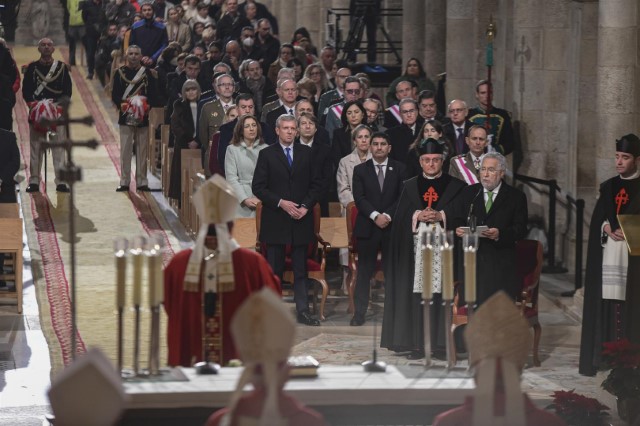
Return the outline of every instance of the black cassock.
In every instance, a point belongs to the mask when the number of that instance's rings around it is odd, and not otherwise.
[[[413,293],[415,262],[412,222],[413,213],[417,210],[422,210],[429,204],[426,199],[433,198],[433,194],[437,194],[437,199],[432,201],[431,207],[435,210],[444,210],[466,186],[465,183],[448,175],[443,175],[436,179],[428,180],[420,175],[404,182],[402,191],[392,223],[392,229],[389,246],[389,258],[385,272],[385,301],[381,340],[381,346],[396,351],[419,350],[424,349],[423,312],[421,304],[421,294]],[[443,321],[444,313],[440,307],[440,293],[434,293],[434,303],[431,312],[431,334],[432,348],[437,349],[436,343],[443,343],[444,329]],[[428,191],[431,195],[424,196]]]
[[[640,343],[640,288],[640,258],[629,257],[627,281],[626,301],[602,299],[602,274],[603,250],[602,243],[603,233],[601,228],[604,221],[608,220],[613,232],[620,227],[615,214],[640,214],[640,178],[624,180],[617,176],[602,183],[600,187],[600,195],[594,209],[590,225],[584,289],[584,298],[579,369],[581,375],[595,375],[601,363],[602,343],[628,337],[636,343]],[[625,204],[621,203],[618,213],[616,197],[626,195],[627,199]]]

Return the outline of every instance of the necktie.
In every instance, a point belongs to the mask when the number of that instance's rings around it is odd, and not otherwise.
[[[480,166],[480,159],[475,159],[474,162],[474,166],[476,170],[479,170]]]
[[[487,200],[485,206],[485,211],[488,213],[490,210],[492,206],[493,202],[492,197],[493,199],[493,192],[491,191],[487,191]]]
[[[384,180],[383,166],[381,165],[377,165],[378,169],[377,177],[381,191],[383,190]]]
[[[288,109],[288,114],[290,115],[294,115],[293,109]]]
[[[292,164],[292,160],[293,162],[291,155],[291,148],[287,147],[288,148],[285,148],[287,160],[290,168],[291,168]]]
[[[463,128],[457,128],[458,136],[457,134],[456,144],[456,148],[457,154],[461,154],[463,153],[464,141],[464,135]]]
[[[228,103],[227,105],[223,105],[223,108],[225,112],[227,111],[230,105]]]

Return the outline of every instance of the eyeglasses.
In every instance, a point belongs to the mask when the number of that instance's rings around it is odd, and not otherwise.
[[[414,108],[415,109],[405,110],[400,110],[401,114],[411,114],[416,113],[416,109]]]
[[[452,113],[460,113],[465,111],[467,109],[463,108],[458,108],[454,109],[449,109],[449,112]]]
[[[360,93],[360,89],[349,89],[344,91],[347,92],[345,93],[352,95],[359,95]]]
[[[494,175],[501,171],[501,169],[497,169],[492,167],[491,168],[481,167],[480,169],[480,173],[483,174],[483,173],[487,173],[491,175]]]

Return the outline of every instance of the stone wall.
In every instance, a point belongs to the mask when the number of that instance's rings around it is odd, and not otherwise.
[[[63,26],[64,9],[59,1],[39,0],[22,0],[21,3],[18,18],[18,24],[16,32],[15,44],[20,45],[35,46],[40,39],[44,37],[50,37],[57,46],[66,44]]]

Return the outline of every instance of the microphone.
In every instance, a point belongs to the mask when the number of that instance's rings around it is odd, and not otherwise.
[[[468,213],[467,218],[467,223],[469,227],[471,232],[476,232],[476,219],[475,215],[473,215],[474,204],[478,197],[483,191],[484,187],[481,185],[478,191],[472,200]]]

